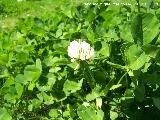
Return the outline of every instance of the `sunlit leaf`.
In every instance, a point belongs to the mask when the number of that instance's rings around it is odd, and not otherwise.
[[[9,114],[5,108],[0,108],[0,119],[3,120],[11,120],[12,118]]]

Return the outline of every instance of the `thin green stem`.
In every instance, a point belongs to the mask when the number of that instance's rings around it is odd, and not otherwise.
[[[106,71],[107,70],[104,70],[101,66],[97,64],[97,68],[98,67],[104,72],[105,76],[107,76]]]
[[[128,71],[124,74],[123,75],[119,80],[117,84],[117,85],[120,84],[120,83],[125,76],[127,75]]]
[[[138,11],[140,14],[140,4],[139,0],[136,0],[138,5]]]
[[[126,87],[128,90],[128,81],[127,76],[125,76],[126,80]]]
[[[89,67],[87,62],[85,62],[85,68],[86,68],[88,73],[89,73],[91,79],[90,82],[91,82],[90,85],[93,86],[94,86],[95,79]]]
[[[106,63],[114,67],[119,69],[126,70],[126,66],[124,66],[117,64],[107,61],[106,62]]]

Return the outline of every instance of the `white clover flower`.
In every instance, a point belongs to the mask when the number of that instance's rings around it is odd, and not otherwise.
[[[90,46],[91,45],[84,41],[82,42],[78,41],[80,42],[78,42],[74,40],[75,41],[72,41],[68,47],[68,55],[72,58],[71,61],[72,62],[76,61],[75,60],[75,59],[86,60],[91,59],[92,58],[94,54],[94,49]]]

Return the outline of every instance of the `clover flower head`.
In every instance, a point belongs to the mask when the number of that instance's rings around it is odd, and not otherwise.
[[[68,57],[69,55],[72,59],[71,58],[71,62],[73,62],[76,60],[74,59],[87,60],[92,58],[94,54],[94,50],[90,45],[89,43],[88,45],[88,43],[84,41],[82,42],[80,41],[78,42],[74,40],[75,41],[72,41],[68,47]]]

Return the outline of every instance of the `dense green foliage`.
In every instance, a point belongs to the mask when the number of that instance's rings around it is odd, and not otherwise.
[[[135,0],[117,0],[117,3],[132,3],[132,5],[115,5],[112,1],[96,0],[93,2],[100,3],[97,5],[86,5],[87,1],[78,1],[74,2],[69,0],[59,1],[61,0],[31,1],[18,2],[14,1],[2,0],[0,2],[0,81],[0,120],[24,120],[32,119],[43,120],[53,119],[68,120],[110,120],[120,119],[143,120],[155,120],[160,118],[160,39],[159,35],[160,27],[160,9],[158,1],[146,0],[137,1]],[[79,61],[72,63],[67,53],[67,48],[70,42],[79,39],[84,39],[94,47],[95,51],[94,58],[90,61]],[[80,65],[79,69],[74,70],[78,63]],[[108,6],[103,3],[112,3]]]

